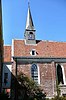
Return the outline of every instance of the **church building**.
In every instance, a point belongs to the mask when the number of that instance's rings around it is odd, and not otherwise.
[[[22,72],[28,76],[28,77],[33,79],[43,90],[45,93],[46,91],[47,97],[49,97],[50,98],[57,94],[56,87],[56,80],[58,80],[58,84],[60,88],[61,92],[61,96],[62,95],[66,94],[66,42],[57,42],[51,41],[37,40],[36,37],[36,29],[35,29],[31,13],[30,6],[28,6],[28,10],[26,24],[24,35],[24,39],[13,39],[12,41],[12,45],[10,46],[5,45],[4,48],[4,59],[3,70],[3,74],[2,87],[6,89],[11,87],[12,79],[12,73],[15,76]]]

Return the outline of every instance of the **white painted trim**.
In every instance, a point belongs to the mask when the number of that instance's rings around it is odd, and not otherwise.
[[[12,56],[14,56],[14,39],[12,39],[12,47],[10,48],[12,48],[11,52]],[[12,59],[13,62],[13,57]]]
[[[16,40],[20,41],[21,40],[23,41],[24,39],[20,39],[14,38],[16,39],[11,39],[15,41]]]
[[[61,65],[63,76],[64,85],[66,85],[65,74],[63,65]]]
[[[66,85],[65,74],[63,65],[59,64],[61,66],[62,70],[63,76],[64,85]],[[56,68],[58,65],[58,64],[56,64]],[[57,72],[57,67],[56,70]]]
[[[38,68],[38,83],[40,86],[40,71],[39,66],[37,66]]]
[[[29,15],[30,11],[29,13],[29,7],[28,9],[27,19],[26,24],[26,30],[28,28],[30,24],[29,19],[30,16]]]
[[[7,44],[6,46],[4,43],[4,47],[7,46],[12,46]]]
[[[41,41],[43,41],[43,42],[53,42],[53,43],[66,43],[65,41],[41,40]],[[40,39],[39,39],[40,40]]]

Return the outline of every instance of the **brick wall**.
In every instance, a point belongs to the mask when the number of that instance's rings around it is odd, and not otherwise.
[[[38,65],[40,66],[40,76],[41,84],[41,88],[46,92],[48,97],[52,97],[51,96],[53,97],[55,88],[56,86],[56,79],[55,66],[54,62],[50,63],[46,63]]]
[[[55,63],[53,62],[49,63],[42,63],[44,64],[38,63],[37,65],[39,66],[40,74],[40,84],[41,88],[45,91],[43,92],[46,92],[48,97],[50,97],[54,95],[54,93],[56,85],[56,76],[55,67]],[[30,79],[31,77],[31,64],[25,64],[21,63],[17,65],[17,74],[21,73],[22,72],[28,76]],[[15,67],[16,69],[16,64],[14,60],[12,68],[13,75],[15,75],[15,69],[16,71]]]

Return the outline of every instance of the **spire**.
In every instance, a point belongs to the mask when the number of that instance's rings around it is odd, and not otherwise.
[[[24,37],[26,41],[25,43],[28,44],[32,44],[30,45],[35,44],[36,44],[35,35],[35,30],[32,18],[30,8],[30,2],[28,0],[28,10],[26,23],[26,27],[24,35]]]
[[[34,26],[31,14],[30,7],[30,2],[28,0],[28,11],[27,15],[26,28],[28,30],[35,30],[34,27]]]

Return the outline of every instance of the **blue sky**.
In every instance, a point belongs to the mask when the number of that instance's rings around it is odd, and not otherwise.
[[[36,39],[44,40],[55,41],[62,41],[66,42],[66,0],[30,0],[30,7],[33,20],[36,31]],[[3,21],[3,34],[4,44],[7,45],[11,45],[12,41],[12,39],[24,39],[24,34],[26,22],[27,13],[28,5],[28,0],[2,0],[2,13],[3,19],[2,17]]]

